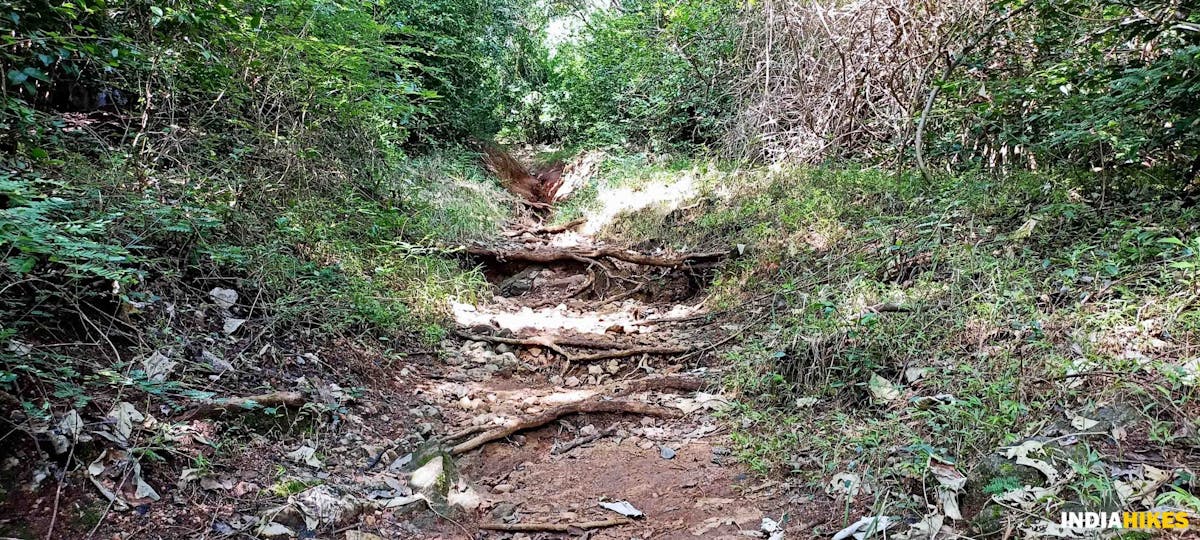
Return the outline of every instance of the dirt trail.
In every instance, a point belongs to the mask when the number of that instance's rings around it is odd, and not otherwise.
[[[441,412],[449,445],[455,445],[459,492],[474,491],[481,503],[467,529],[479,527],[478,538],[554,537],[584,532],[517,531],[606,522],[591,530],[592,538],[745,538],[747,532],[760,531],[764,516],[779,519],[784,502],[771,483],[763,484],[737,466],[727,445],[728,433],[712,416],[726,401],[706,390],[715,380],[703,364],[717,321],[708,321],[697,297],[723,253],[688,254],[639,252],[598,245],[575,232],[529,224],[508,231],[506,245],[472,248],[496,286],[497,296],[478,305],[453,305],[460,330],[456,340],[443,343],[444,368],[422,391]],[[609,526],[618,513],[599,506],[600,502],[626,501],[646,516],[622,525]],[[504,426],[530,420],[539,425],[509,435]],[[426,531],[429,537],[455,537],[453,528]],[[488,441],[477,449],[461,451],[471,438]]]
[[[9,498],[7,509],[31,525],[15,537],[62,538],[334,538],[340,540],[507,538],[783,538],[762,528],[787,514],[792,537],[806,537],[804,513],[814,511],[784,485],[764,481],[740,468],[728,445],[728,426],[715,417],[728,403],[718,392],[721,366],[716,351],[736,335],[730,314],[704,312],[704,292],[726,252],[676,253],[651,248],[602,245],[574,231],[529,222],[512,227],[498,243],[466,249],[464,264],[483,264],[496,294],[479,303],[450,305],[457,326],[437,349],[388,355],[342,340],[316,350],[301,340],[249,349],[243,337],[226,335],[228,345],[258,351],[251,359],[232,354],[240,369],[229,369],[222,387],[229,397],[181,411],[169,422],[151,421],[149,414],[164,409],[126,402],[145,421],[128,421],[129,441],[160,432],[178,455],[197,458],[138,467],[121,448],[91,445],[74,474],[22,488],[32,496]],[[620,503],[640,513],[630,519],[600,504]],[[19,461],[10,457],[0,471],[17,479]],[[198,304],[194,311],[217,310],[221,305]],[[75,516],[83,511],[92,512],[90,522]],[[220,287],[209,296],[234,292]],[[137,493],[157,489],[156,498]],[[212,327],[196,333],[214,336]]]

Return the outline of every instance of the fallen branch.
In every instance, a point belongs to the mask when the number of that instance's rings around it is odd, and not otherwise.
[[[569,357],[570,361],[575,362],[586,362],[609,359],[622,358],[644,354],[650,354],[668,356],[688,353],[694,350],[690,347],[635,347],[626,349],[617,349],[586,355]]]
[[[178,420],[184,421],[218,416],[228,413],[241,413],[263,408],[278,407],[299,407],[308,402],[302,392],[276,392],[266,394],[244,397],[237,397],[203,403],[181,415]]]
[[[479,525],[479,529],[486,530],[513,532],[571,532],[575,530],[585,530],[603,528],[632,524],[633,520],[622,518],[614,518],[609,520],[557,524],[545,523],[483,523]]]
[[[546,347],[565,357],[570,358],[569,354],[559,346],[559,341],[544,337],[532,338],[527,339],[515,338],[507,338],[496,336],[489,336],[469,333],[462,331],[456,331],[456,334],[465,339],[473,341],[479,341],[512,345],[518,345],[528,347]]]
[[[729,251],[687,253],[671,256],[655,256],[613,247],[575,248],[491,248],[480,246],[470,246],[465,250],[472,255],[489,257],[501,261],[518,261],[540,263],[549,263],[569,261],[593,262],[597,259],[606,258],[647,266],[672,267],[684,265],[700,261],[721,259],[729,255]]]
[[[511,338],[474,334],[462,331],[456,331],[457,335],[467,340],[533,347],[546,347],[565,357],[570,362],[592,361],[606,359],[621,358],[643,354],[672,355],[688,353],[692,351],[692,347],[676,347],[631,345],[613,341],[572,338],[555,338],[547,337],[525,338]],[[604,351],[595,354],[579,356],[570,355],[561,347],[570,347],[600,350]]]
[[[551,452],[552,455],[562,455],[582,445],[590,443],[616,432],[614,427],[610,427],[602,431],[598,431],[590,435],[578,437],[561,445],[554,448]]]
[[[491,442],[508,437],[519,432],[544,426],[564,416],[583,413],[619,413],[672,418],[682,416],[681,411],[635,401],[618,401],[594,399],[565,404],[505,427],[498,428],[484,433],[457,445],[450,449],[450,455],[459,455],[479,448]]]
[[[640,292],[644,289],[646,282],[641,282],[636,287],[604,300],[595,305],[595,309],[601,307],[617,302],[621,301],[634,295]]]
[[[456,334],[467,340],[525,346],[536,346],[543,347],[552,345],[591,349],[614,349],[627,348],[629,344],[607,340],[601,340],[564,337],[546,337],[542,336],[531,338],[511,338],[496,336],[474,334],[463,331],[457,331]]]

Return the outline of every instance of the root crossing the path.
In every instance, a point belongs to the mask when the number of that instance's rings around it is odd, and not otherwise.
[[[438,375],[445,382],[424,391],[441,401],[447,424],[433,438],[484,498],[491,518],[474,523],[484,538],[509,538],[511,533],[588,534],[595,538],[627,538],[632,534],[706,536],[756,527],[761,503],[735,491],[741,472],[725,455],[723,429],[713,414],[727,401],[703,390],[719,382],[705,377],[702,365],[713,345],[729,335],[713,331],[700,295],[717,268],[732,256],[730,250],[676,251],[658,249],[651,252],[595,242],[572,231],[582,219],[555,226],[538,223],[513,224],[496,245],[470,245],[463,250],[470,264],[482,264],[495,287],[494,298],[455,309],[460,326],[442,346],[452,372]],[[638,513],[618,516],[600,504],[621,501],[615,508]],[[685,486],[666,494],[656,493],[656,486]],[[738,518],[713,518],[740,512]]]

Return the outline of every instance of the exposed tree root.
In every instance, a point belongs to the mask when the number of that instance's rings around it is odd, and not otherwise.
[[[458,335],[468,340],[526,346],[547,346],[551,344],[562,346],[593,349],[604,349],[625,348],[626,344],[605,340],[598,340],[563,337],[550,337],[542,336],[530,338],[512,338],[474,334],[463,331],[456,331]]]
[[[574,356],[568,357],[571,362],[586,362],[609,359],[624,358],[645,354],[650,354],[668,356],[688,353],[694,350],[690,347],[662,347],[649,346],[645,347],[635,347],[631,348],[610,350],[588,355]]]
[[[182,421],[214,417],[228,413],[232,414],[247,412],[261,408],[274,407],[299,407],[305,404],[307,400],[302,392],[275,392],[266,394],[244,397],[236,397],[202,404],[182,414],[178,419]]]
[[[610,427],[602,431],[599,431],[590,435],[578,437],[572,440],[555,447],[551,452],[552,455],[562,455],[578,447],[595,441],[615,433],[615,427]]]
[[[527,248],[523,247],[511,248],[493,248],[475,245],[469,247],[465,250],[472,255],[492,258],[501,261],[520,261],[546,264],[550,263],[572,261],[591,263],[598,262],[598,259],[612,259],[645,266],[672,267],[688,265],[694,263],[723,259],[729,255],[730,251],[684,253],[671,256],[655,256],[613,247],[573,248],[557,248],[545,247]]]
[[[682,416],[682,411],[635,401],[620,401],[591,399],[562,405],[511,425],[486,432],[455,446],[450,449],[450,455],[459,455],[479,448],[491,442],[502,439],[522,431],[541,427],[567,415],[583,413],[622,413],[646,416],[677,417]]]
[[[553,524],[549,523],[481,523],[478,529],[511,532],[561,532],[565,533],[577,530],[586,530],[625,525],[635,523],[631,520],[623,518],[614,518],[609,520]]]
[[[646,282],[641,282],[636,287],[604,300],[598,303],[595,307],[598,308],[626,299],[644,290]]]
[[[520,236],[524,234],[530,234],[534,235],[545,234],[556,234],[561,233],[579,226],[587,221],[587,217],[580,217],[569,222],[557,225],[541,225],[531,228],[525,228],[509,230],[503,233],[505,236],[512,237]]]
[[[691,352],[691,347],[648,346],[632,345],[606,340],[598,340],[558,337],[511,338],[474,334],[462,331],[457,331],[458,336],[468,340],[532,347],[546,347],[565,357],[572,362],[581,362],[634,356],[642,354],[673,355]],[[600,350],[603,352],[588,355],[576,356],[565,351],[562,347],[569,347]]]
[[[567,295],[568,298],[576,298],[587,290],[593,287],[596,281],[596,274],[589,269],[589,274],[586,281]]]
[[[612,397],[621,397],[641,392],[674,390],[688,392],[693,392],[704,388],[705,383],[701,378],[684,376],[661,376],[657,377],[642,378],[630,381],[620,381],[606,386],[596,394]]]

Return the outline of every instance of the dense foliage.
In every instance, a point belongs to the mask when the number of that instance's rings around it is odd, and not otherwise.
[[[107,489],[95,477],[111,446],[78,446],[84,425],[134,424],[129,409],[166,434],[192,416],[172,413],[215,398],[307,386],[312,399],[286,430],[312,436],[301,449],[370,454],[366,469],[329,464],[329,475],[357,474],[425,459],[383,457],[418,439],[447,442],[440,430],[467,415],[442,415],[428,384],[436,377],[472,392],[452,401],[497,419],[480,381],[502,372],[506,386],[530,380],[583,389],[566,370],[540,381],[560,350],[549,333],[471,337],[537,345],[545,354],[515,356],[516,346],[440,372],[439,360],[460,359],[448,334],[451,315],[499,289],[578,287],[560,307],[539,291],[505,304],[571,335],[583,319],[630,320],[604,330],[605,338],[639,347],[591,355],[587,386],[647,369],[671,374],[686,363],[726,382],[734,453],[759,472],[789,470],[795,487],[814,486],[818,504],[837,500],[829,476],[849,472],[882,497],[848,495],[830,515],[848,521],[872,499],[869,516],[923,516],[959,496],[927,476],[933,467],[963,471],[1045,427],[1069,451],[1072,495],[1039,491],[1022,513],[1085,501],[1107,508],[1130,461],[1103,463],[1089,436],[1111,437],[1119,453],[1168,460],[1195,453],[1200,331],[1200,209],[1176,189],[1200,184],[1200,8],[1181,0],[76,0],[0,0],[0,401],[10,425],[5,445],[31,444],[38,458],[3,468],[0,507],[29,512],[65,509],[90,510],[64,486]],[[589,276],[552,266],[517,269],[517,256],[484,265],[464,247],[474,242],[516,244],[554,223],[615,246],[668,255],[702,249],[731,255],[718,264],[682,264],[688,283],[676,285],[668,269],[622,276],[571,252]],[[226,435],[243,429],[226,416],[224,440],[153,441],[120,459],[131,466],[161,459],[154,483],[179,483],[171,504],[182,509],[191,471],[235,470],[270,462],[239,456],[280,442],[253,432],[253,447]],[[569,183],[570,200],[524,205],[480,164],[479,147],[518,146],[510,163],[539,158],[537,170],[508,178]],[[206,505],[252,516],[244,506],[295,500],[289,464],[273,453],[276,487],[239,481],[230,500],[199,482]],[[1125,402],[1153,421],[1149,433],[1094,428],[1087,406]],[[694,348],[671,364],[643,355],[657,317],[664,332]],[[981,477],[995,494],[1036,488],[1003,471]],[[10,479],[17,472],[50,480],[38,491]],[[362,383],[389,399],[350,403]],[[540,255],[577,239],[573,233],[536,246]],[[348,437],[370,423],[388,440]],[[637,285],[615,295],[609,277]],[[475,309],[471,317],[506,317],[511,313]],[[196,530],[226,534],[208,517]],[[1146,189],[1108,189],[1132,178]],[[334,424],[299,421],[314,411]],[[63,448],[51,459],[46,437]]]
[[[932,157],[957,167],[1145,168],[1187,180],[1200,162],[1200,14],[1177,2],[1096,0],[1001,2],[977,21],[970,9],[869,10],[872,5],[800,7],[726,0],[629,1],[616,7],[577,2],[414,1],[228,0],[153,3],[92,0],[58,4],[21,0],[2,5],[3,104],[0,108],[0,144],[7,150],[0,179],[4,210],[0,239],[6,250],[4,276],[15,283],[50,278],[66,296],[126,291],[170,259],[177,270],[196,263],[255,265],[252,247],[285,240],[295,224],[320,214],[296,210],[349,203],[376,217],[377,241],[397,236],[411,242],[477,233],[500,214],[492,204],[470,202],[479,213],[430,204],[451,184],[407,158],[417,149],[499,133],[511,141],[564,141],[577,145],[634,144],[658,149],[729,150],[735,138],[739,156],[872,159],[909,156],[926,86],[940,90],[925,134]],[[781,60],[799,52],[826,68],[859,61],[858,75],[823,84],[817,72]],[[820,22],[828,18],[871,30],[891,27],[892,43],[862,43],[858,37],[832,34]],[[914,62],[897,47],[945,49],[901,86],[886,86]],[[904,29],[925,17],[936,24],[931,39],[913,44]],[[12,309],[48,289],[26,286],[8,290]],[[432,160],[457,167],[456,178],[470,177],[459,157]],[[456,214],[457,225],[439,226],[429,212]],[[757,128],[731,136],[749,118]],[[761,21],[777,24],[762,36]]]
[[[1200,10],[1170,0],[1139,0],[1131,2],[1103,0],[1035,1],[1002,7],[1001,14],[1023,10],[962,62],[962,67],[944,86],[954,98],[946,104],[944,113],[960,123],[941,132],[940,150],[968,162],[985,159],[989,165],[1011,161],[1024,165],[1057,166],[1065,164],[1099,168],[1149,167],[1194,174],[1200,157]]]
[[[221,0],[156,2],[87,0],[76,2],[15,1],[0,5],[0,59],[4,65],[0,137],[6,155],[0,164],[0,319],[0,339],[30,331],[62,336],[93,330],[86,320],[106,318],[155,301],[181,276],[244,276],[268,299],[277,300],[274,325],[320,326],[329,331],[369,328],[436,338],[443,294],[471,294],[481,280],[435,252],[413,247],[485,234],[506,214],[506,200],[460,143],[496,132],[521,72],[514,67],[528,38],[523,3],[476,0],[417,1]]]
[[[672,2],[626,2],[618,9],[573,9],[556,16],[579,21],[578,36],[546,54],[546,88],[527,97],[525,110],[535,108],[541,126],[524,132],[578,141],[701,145],[749,158],[822,160],[833,158],[857,160],[911,159],[916,126],[931,90],[938,89],[923,136],[933,158],[957,167],[1090,168],[1149,168],[1179,179],[1195,174],[1200,153],[1200,102],[1200,14],[1186,3],[1164,0],[1014,1],[916,4],[886,0],[846,5],[835,2],[811,4],[680,0]]]
[[[580,35],[563,43],[548,57],[548,86],[530,102],[541,109],[542,121],[551,127],[547,134],[578,141],[606,143],[714,145],[732,111],[732,81],[741,68],[736,59],[736,43],[741,29],[736,25],[740,2],[729,0],[710,1],[686,0],[675,2],[639,1],[623,3],[621,9],[599,10],[584,15],[586,22],[578,26]],[[568,19],[579,16],[579,12],[568,11],[557,16]]]

